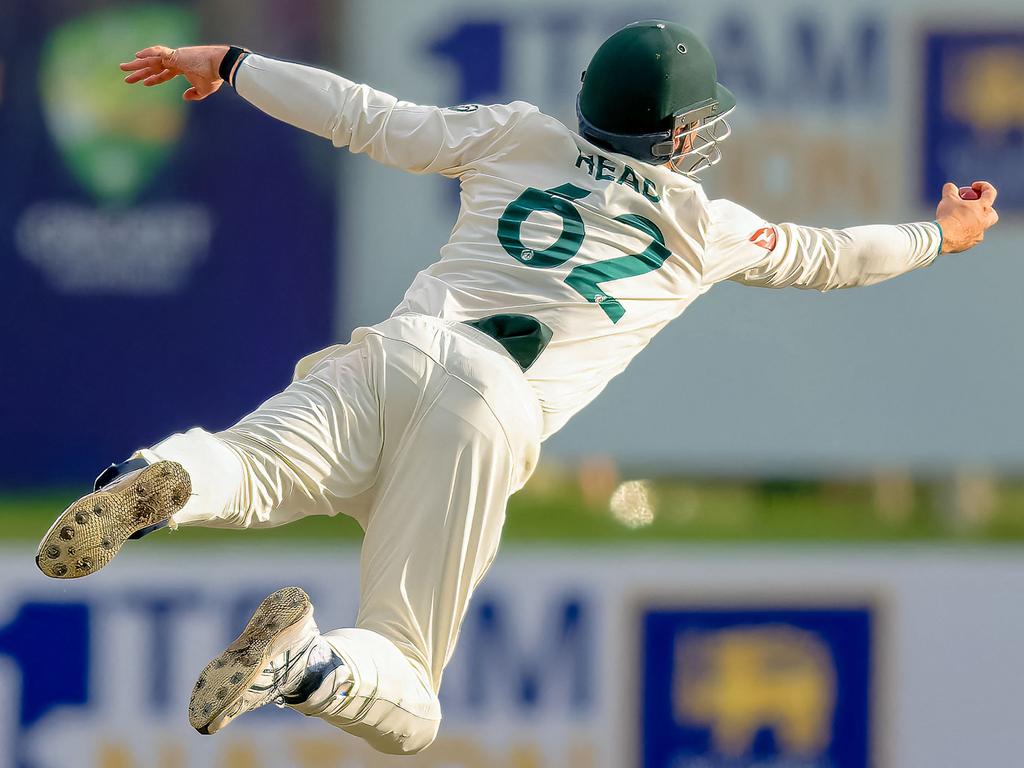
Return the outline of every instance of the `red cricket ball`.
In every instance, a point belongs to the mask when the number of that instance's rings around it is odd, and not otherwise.
[[[980,194],[971,187],[959,187],[959,195],[961,199],[968,200],[976,200],[980,198]]]

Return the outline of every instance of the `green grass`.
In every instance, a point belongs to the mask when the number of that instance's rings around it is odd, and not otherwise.
[[[81,490],[47,490],[39,492],[24,492],[0,494],[0,540],[35,540],[41,538],[56,516],[81,494]],[[359,527],[351,518],[339,516],[334,518],[322,517],[310,518],[291,525],[278,528],[240,532],[197,528],[182,528],[176,534],[181,540],[194,542],[211,541],[222,542],[243,537],[248,541],[291,539],[302,541],[321,539],[349,539],[356,540],[362,536]],[[166,537],[155,536],[146,540],[158,545],[166,541]]]
[[[633,529],[616,520],[609,511],[608,498],[615,483],[605,478],[601,487],[584,494],[587,483],[580,482],[572,472],[544,471],[510,501],[505,540],[598,543],[673,541],[754,542],[763,541],[847,542],[952,541],[1024,543],[1024,483],[999,483],[980,518],[965,522],[947,512],[949,492],[941,482],[905,481],[895,502],[880,500],[877,483],[867,479],[818,483],[804,482],[701,481],[672,478],[650,482],[655,514],[652,523]],[[354,520],[340,516],[311,518],[277,529],[240,532],[190,528],[181,530],[172,543],[225,543],[244,539],[245,543],[357,541],[362,533]],[[0,541],[37,541],[58,513],[81,493],[75,489],[0,494]],[[168,543],[167,536],[149,539],[157,546]]]

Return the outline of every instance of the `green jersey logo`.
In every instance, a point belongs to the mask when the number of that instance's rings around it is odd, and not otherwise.
[[[134,89],[124,86],[117,64],[133,56],[135,51],[160,40],[172,46],[193,38],[194,24],[192,12],[177,6],[164,5],[120,6],[84,15],[57,28],[45,43],[41,59],[40,86],[45,122],[72,175],[99,202],[106,205],[125,205],[132,202],[167,159],[183,131],[186,113],[180,90],[173,87]]]

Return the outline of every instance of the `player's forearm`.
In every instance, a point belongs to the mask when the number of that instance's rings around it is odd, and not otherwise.
[[[320,69],[248,53],[237,63],[228,81],[242,97],[264,112],[282,121],[330,140],[340,146],[346,145],[350,137],[344,127],[344,117],[349,108],[349,103],[358,88],[356,84],[340,76]]]
[[[320,69],[250,54],[240,63],[232,83],[241,96],[269,115],[295,126],[328,139],[337,147],[348,147],[352,152],[365,153],[376,161],[412,172],[438,170],[457,163],[460,148],[457,139],[450,142],[441,110],[399,101],[391,95]]]
[[[912,224],[859,226],[841,230],[819,229],[788,224],[779,227],[783,236],[786,260],[793,265],[789,270],[783,266],[775,276],[784,285],[821,290],[871,285],[930,264],[940,252],[942,237],[940,228],[933,222]]]

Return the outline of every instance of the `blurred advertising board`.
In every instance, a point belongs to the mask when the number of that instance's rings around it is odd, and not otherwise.
[[[335,181],[316,141],[260,115],[226,90],[203,104],[185,104],[183,80],[153,89],[124,86],[117,64],[149,44],[192,44],[206,32],[200,3],[17,3],[5,8],[0,31],[0,208],[0,420],[4,425],[0,485],[76,481],[173,431],[199,424],[221,429],[288,382],[295,359],[330,340],[335,244]],[[257,3],[246,25],[271,24]]]
[[[1003,210],[1020,213],[1024,208],[1024,174],[1006,170],[1024,168],[1024,23],[1014,28],[994,26],[931,30],[926,38],[925,62],[927,78],[924,120],[924,152],[922,196],[948,178],[997,178],[1001,180],[999,205]]]
[[[1008,331],[1020,323],[1017,286],[1024,274],[1015,244],[1022,233],[1021,159],[1024,123],[1018,98],[1024,54],[1024,10],[1012,0],[984,0],[967,10],[952,0],[862,1],[828,5],[803,0],[686,4],[656,1],[625,5],[608,0],[503,0],[486,5],[460,0],[410,6],[397,0],[353,4],[340,32],[348,75],[414,101],[446,105],[524,99],[575,127],[575,99],[582,71],[603,37],[630,20],[655,17],[682,21],[703,35],[718,60],[720,78],[740,100],[722,163],[704,175],[709,196],[730,198],[770,219],[831,227],[932,219],[942,181],[988,178],[1002,187],[1002,222],[975,257],[948,257],[926,271],[875,287],[827,295],[721,286],[688,310],[585,413],[549,442],[549,451],[572,459],[587,455],[599,444],[630,465],[699,472],[816,473],[898,464],[931,471],[969,463],[1018,468],[1024,461],[1024,445],[1004,413],[1024,372],[1024,350]],[[346,158],[343,166],[345,279],[343,329],[377,321],[398,304],[414,273],[434,260],[455,219],[458,191],[455,182],[404,175],[361,158]],[[659,418],[650,403],[674,404],[678,418]],[[405,225],[393,227],[394,210],[401,210]],[[386,39],[366,31],[387,29]]]
[[[1018,556],[993,550],[952,554],[939,550],[673,549],[584,551],[550,548],[504,552],[472,603],[441,693],[445,717],[437,744],[415,758],[387,758],[323,724],[271,706],[245,717],[214,738],[200,737],[188,727],[184,709],[196,674],[237,632],[262,596],[285,584],[302,585],[313,597],[322,631],[344,624],[355,616],[358,554],[354,549],[233,550],[205,547],[147,558],[140,546],[94,579],[55,584],[30,571],[31,552],[7,547],[0,556],[0,728],[0,768],[56,768],[71,764],[102,768],[373,768],[396,765],[466,768],[948,768],[966,765],[1016,765],[1024,743],[1015,715],[1024,665],[1018,648],[1024,617],[1006,609],[1024,586],[1024,568]]]
[[[721,762],[746,760],[768,764],[786,760],[839,768],[869,765],[871,741],[872,624],[875,610],[870,606],[756,607],[713,604],[706,606],[653,609],[645,613],[641,645],[644,649],[642,738],[644,767],[699,765],[712,758]]]

